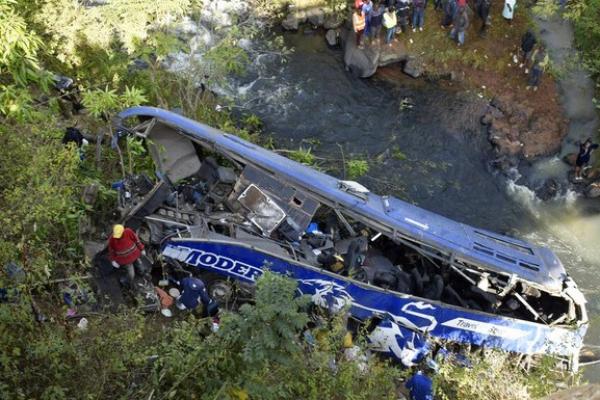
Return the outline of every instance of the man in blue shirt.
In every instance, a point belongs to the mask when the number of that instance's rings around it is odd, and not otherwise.
[[[433,383],[431,379],[420,371],[418,371],[406,382],[405,387],[409,390],[410,396],[410,400],[433,400]]]
[[[186,277],[181,282],[182,291],[180,296],[177,298],[176,303],[177,307],[182,310],[188,309],[193,310],[202,302],[204,310],[204,314],[210,314],[212,315],[216,313],[217,306],[215,301],[209,297],[206,287],[203,281],[194,277]]]

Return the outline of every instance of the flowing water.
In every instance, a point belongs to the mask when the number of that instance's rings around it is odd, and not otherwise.
[[[241,98],[240,103],[262,118],[266,131],[273,133],[278,147],[295,149],[299,147],[308,148],[320,159],[321,167],[338,176],[344,176],[343,160],[361,158],[369,161],[370,171],[358,180],[377,192],[391,194],[443,215],[468,224],[519,237],[554,249],[589,300],[588,308],[592,321],[586,342],[600,345],[600,294],[596,287],[600,284],[600,247],[597,242],[600,235],[600,201],[585,201],[569,191],[551,202],[541,202],[523,182],[531,183],[550,176],[565,177],[566,169],[557,157],[543,160],[529,168],[526,176],[516,182],[491,172],[487,163],[493,153],[479,122],[486,102],[475,95],[400,76],[392,66],[368,80],[356,79],[344,70],[341,50],[328,49],[321,34],[286,34],[286,42],[296,49],[284,64],[275,56],[257,57],[250,73],[238,83],[236,97]],[[572,120],[566,148],[573,150],[573,139],[591,124],[588,112],[577,120],[578,107],[587,108],[587,104],[570,104],[567,111]],[[586,378],[597,381],[598,370],[589,369]]]

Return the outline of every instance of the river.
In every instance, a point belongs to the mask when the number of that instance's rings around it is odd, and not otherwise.
[[[338,176],[343,176],[342,159],[361,158],[369,161],[370,168],[367,174],[358,180],[376,192],[390,194],[461,222],[518,237],[553,248],[588,299],[588,309],[592,322],[585,342],[591,344],[600,344],[600,294],[597,288],[600,283],[600,247],[596,244],[600,235],[600,201],[585,200],[568,191],[558,198],[548,202],[541,202],[525,184],[534,185],[552,175],[564,180],[566,169],[556,156],[542,160],[520,172],[525,175],[515,182],[500,174],[495,174],[488,166],[492,150],[479,119],[487,102],[475,94],[404,77],[392,66],[366,80],[355,78],[344,70],[341,50],[328,48],[322,35],[315,33],[285,33],[286,44],[296,49],[283,64],[276,56],[258,57],[246,77],[237,82],[237,98],[264,121],[265,131],[274,135],[278,147],[295,149],[302,146],[321,158],[321,167]],[[564,148],[572,151],[574,138],[583,136],[583,128],[590,124],[589,113],[578,118],[579,107],[588,107],[587,103],[571,104],[569,95],[563,89],[571,124]],[[588,368],[585,378],[599,382],[600,369]]]

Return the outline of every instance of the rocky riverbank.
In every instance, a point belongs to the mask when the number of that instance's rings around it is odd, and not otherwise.
[[[464,48],[459,48],[447,37],[448,33],[438,26],[442,15],[430,8],[427,12],[425,32],[399,34],[392,47],[384,46],[377,42],[370,43],[361,48],[357,48],[347,17],[345,24],[336,27],[327,34],[330,46],[339,38],[344,50],[344,60],[347,70],[360,77],[371,77],[381,67],[398,64],[405,73],[413,77],[427,77],[437,81],[444,76],[447,85],[474,92],[480,97],[490,99],[490,104],[482,119],[482,123],[488,126],[489,139],[498,157],[511,159],[511,167],[521,160],[529,161],[555,154],[560,151],[569,126],[554,75],[550,73],[545,74],[538,90],[534,92],[526,89],[528,77],[513,59],[517,54],[521,36],[528,27],[529,19],[524,13],[518,13],[511,27],[500,19],[501,4],[494,4],[492,11],[492,23],[485,37],[479,36],[479,23],[471,11],[471,25]],[[287,29],[302,29],[302,21],[314,27],[333,28],[325,23],[327,16],[315,18],[322,11],[304,10],[298,18],[298,11],[292,10],[282,25]]]

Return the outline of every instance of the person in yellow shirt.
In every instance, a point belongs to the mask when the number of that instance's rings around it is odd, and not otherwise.
[[[392,46],[391,42],[394,36],[396,29],[397,24],[397,20],[395,11],[394,7],[388,7],[386,11],[383,16],[383,25],[386,29],[386,33],[385,42],[388,46]]]

